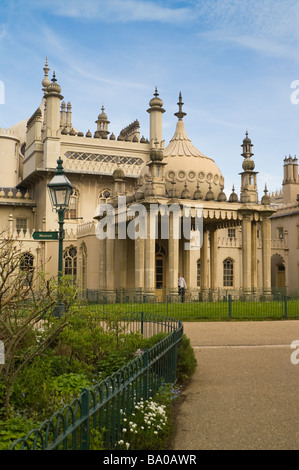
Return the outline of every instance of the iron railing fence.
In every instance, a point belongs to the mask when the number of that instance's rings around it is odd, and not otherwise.
[[[36,429],[31,430],[24,438],[19,439],[12,444],[9,450],[86,450],[95,448],[95,439],[101,439],[104,449],[116,449],[124,424],[124,418],[132,413],[136,405],[141,399],[146,400],[157,392],[163,383],[175,383],[176,377],[179,344],[183,333],[183,326],[181,321],[164,318],[142,312],[130,316],[131,322],[130,328],[147,335],[154,334],[161,331],[169,333],[164,339],[148,350],[143,352],[128,364],[106,379],[98,383],[90,389],[84,389],[80,395]],[[129,320],[129,315],[125,320]]]
[[[270,295],[265,296],[262,292],[258,292],[253,295],[245,296],[242,291],[225,291],[211,292],[206,295],[205,300],[190,295],[186,295],[183,303],[179,296],[167,295],[163,296],[151,295],[150,296],[143,291],[130,290],[100,291],[93,291],[92,296],[87,291],[84,304],[85,303],[90,311],[97,312],[103,316],[109,312],[151,312],[155,314],[182,320],[235,320],[258,319],[276,319],[299,318],[299,292],[294,292],[293,295],[287,295],[284,290],[278,290],[274,289]]]

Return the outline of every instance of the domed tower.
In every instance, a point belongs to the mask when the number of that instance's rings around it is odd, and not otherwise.
[[[244,157],[242,167],[244,171],[241,173],[241,202],[246,203],[258,203],[257,182],[256,178],[257,172],[254,171],[255,167],[255,163],[251,158],[254,154],[252,153],[252,149],[253,145],[250,138],[248,137],[248,133],[246,130],[246,136],[241,146],[243,150],[242,156]]]
[[[60,124],[60,101],[63,100],[63,96],[61,94],[61,88],[57,81],[56,76],[54,71],[53,76],[51,83],[47,86],[45,95],[46,101],[46,123],[45,127],[44,144],[44,159],[45,167],[56,168],[57,155],[60,155],[60,142],[59,138]]]
[[[100,113],[96,122],[97,126],[97,130],[94,135],[95,138],[98,138],[107,139],[110,133],[108,130],[108,125],[110,122],[108,118],[103,105],[101,109],[103,111]]]
[[[158,144],[161,148],[163,146],[162,141],[162,116],[165,111],[163,108],[163,101],[159,98],[159,94],[156,87],[154,95],[154,98],[151,99],[149,103],[150,108],[146,111],[150,114],[150,139],[151,147],[154,148],[155,146],[155,142],[158,142]]]
[[[187,115],[182,109],[183,105],[181,92],[178,100],[179,111],[174,115],[178,118],[175,133],[170,142],[164,151],[164,157],[163,161],[167,164],[165,171],[166,187],[168,192],[171,191],[172,182],[176,182],[176,188],[181,196],[183,192],[186,184],[191,195],[195,194],[198,186],[200,184],[201,196],[205,197],[209,191],[209,197],[213,196],[213,200],[217,200],[219,194],[224,186],[224,179],[220,170],[213,159],[206,156],[194,147],[187,135],[183,118]],[[200,193],[196,193],[197,198]]]

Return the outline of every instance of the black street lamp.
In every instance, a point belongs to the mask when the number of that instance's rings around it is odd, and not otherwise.
[[[59,233],[58,267],[58,283],[60,283],[63,270],[63,250],[64,228],[63,230],[64,222],[64,218],[65,212],[68,208],[71,195],[73,191],[73,186],[70,182],[64,173],[62,162],[62,159],[59,157],[57,161],[57,167],[55,175],[47,186],[49,190],[50,197],[53,209],[58,213]],[[59,301],[55,309],[54,314],[60,317],[64,311],[64,307],[63,302]]]

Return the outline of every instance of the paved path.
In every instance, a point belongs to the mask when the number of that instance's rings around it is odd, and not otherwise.
[[[184,392],[184,399],[179,406],[177,417],[177,431],[172,445],[172,450],[214,450],[223,449],[227,450],[250,449],[262,450],[275,449],[299,449],[299,366],[291,363],[291,353],[295,351],[290,346],[294,340],[299,340],[299,321],[291,321],[184,323],[184,331],[191,341],[199,364],[190,384]]]

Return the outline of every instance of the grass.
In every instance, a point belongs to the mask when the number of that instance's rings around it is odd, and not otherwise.
[[[272,320],[291,319],[299,318],[299,299],[288,299],[286,303],[284,300],[256,301],[246,301],[234,300],[231,304],[231,314],[230,316],[229,302],[225,301],[207,302],[166,303],[131,303],[95,305],[89,305],[88,309],[101,313],[110,312],[115,310],[119,310],[130,313],[137,312],[142,312],[166,316],[173,319],[177,319],[185,321],[218,321],[233,320],[237,321],[246,320]]]

